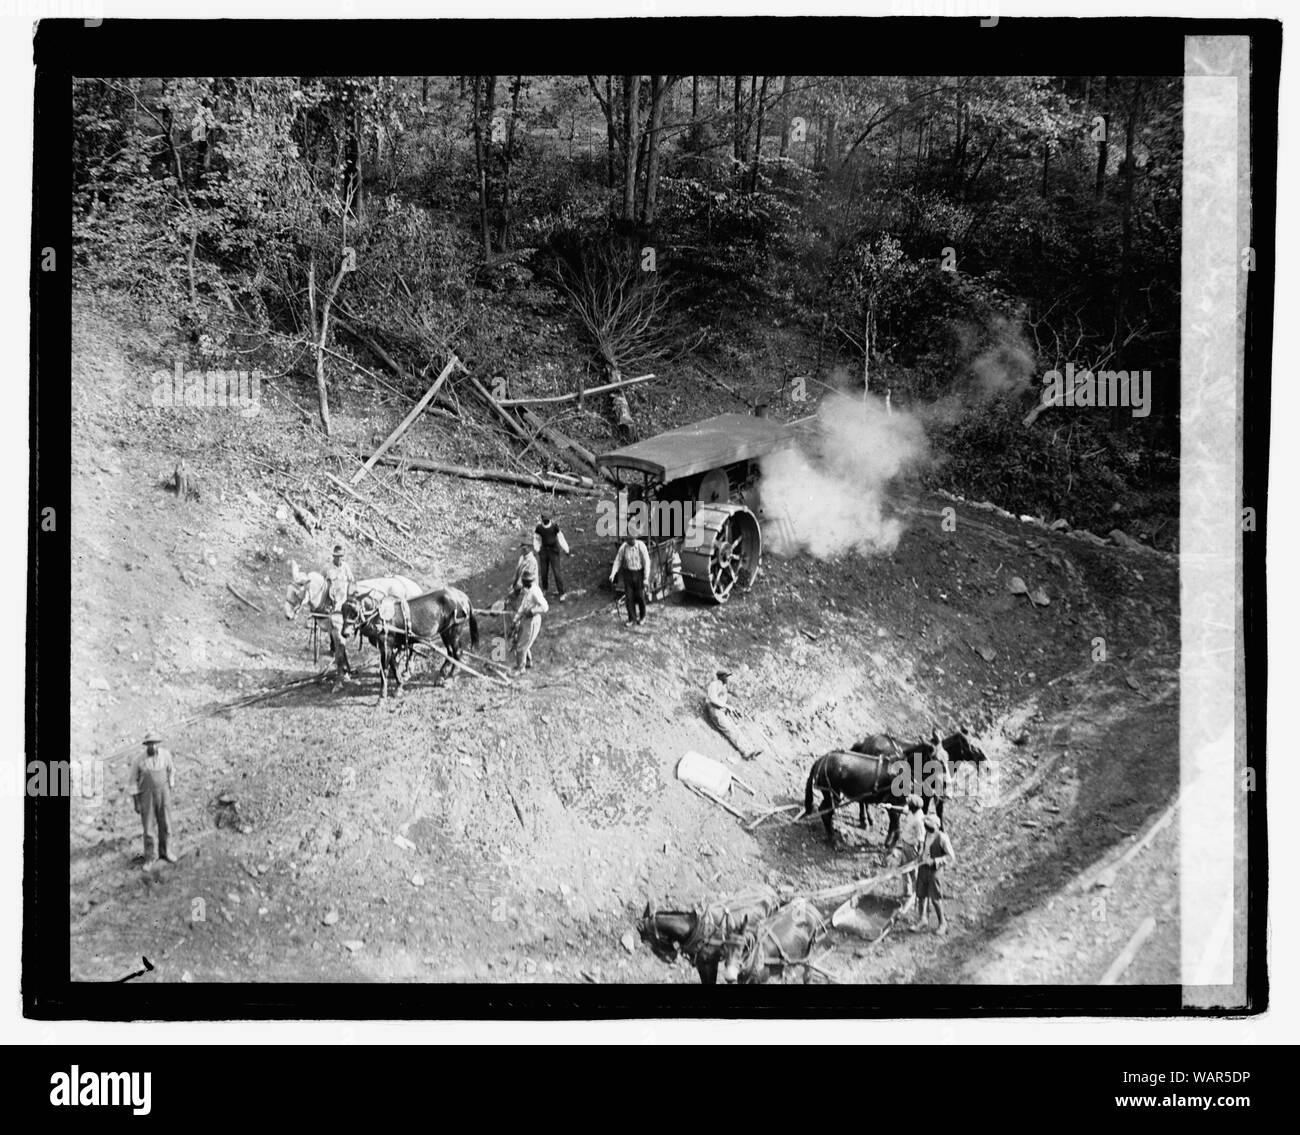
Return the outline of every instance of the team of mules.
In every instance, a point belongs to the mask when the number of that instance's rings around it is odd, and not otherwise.
[[[404,601],[396,598],[361,595],[348,599],[343,606],[344,628],[353,628],[378,648],[380,657],[381,698],[387,698],[390,678],[398,694],[403,686],[396,665],[399,654],[405,654],[404,672],[409,673],[411,655],[419,645],[430,645],[444,657],[435,680],[441,685],[450,673],[453,677],[462,654],[461,639],[463,629],[468,626],[471,648],[479,646],[479,628],[469,596],[454,588],[446,587]],[[441,641],[441,652],[434,644]]]
[[[808,901],[799,897],[782,906],[774,889],[759,884],[737,895],[715,901],[695,910],[658,910],[652,898],[637,925],[639,936],[657,957],[670,964],[684,958],[695,967],[703,984],[716,984],[720,975],[729,984],[759,984],[789,968],[806,964],[814,945],[828,930],[820,912]]]
[[[467,594],[451,587],[429,591],[405,576],[376,577],[356,582],[342,606],[338,623],[328,617],[333,613],[325,578],[320,572],[302,572],[296,562],[291,564],[292,579],[286,591],[284,613],[290,621],[304,611],[326,623],[338,673],[347,674],[350,669],[346,645],[347,636],[356,633],[379,648],[382,698],[387,698],[390,679],[398,693],[403,683],[395,665],[400,654],[405,656],[404,673],[409,674],[411,656],[419,645],[428,645],[445,657],[436,677],[440,685],[462,656],[461,631],[468,626],[471,647],[479,646],[479,627]]]
[[[899,821],[907,795],[918,794],[927,813],[933,800],[938,817],[943,821],[944,801],[951,786],[950,764],[961,762],[973,763],[977,771],[986,758],[963,728],[941,739],[936,726],[928,739],[906,746],[889,734],[873,734],[856,743],[849,751],[834,751],[815,760],[805,786],[804,816],[814,814],[814,791],[822,791],[821,814],[829,842],[834,843],[834,811],[842,805],[858,803],[860,827],[867,828],[870,821],[868,805],[884,806],[889,816],[885,846],[890,849],[898,839]],[[941,746],[944,757],[937,757]]]

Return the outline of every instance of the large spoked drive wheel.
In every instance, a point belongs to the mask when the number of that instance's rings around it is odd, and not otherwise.
[[[757,577],[761,555],[761,531],[756,516],[743,506],[731,504],[716,504],[698,506],[680,554],[683,580],[686,590],[714,603],[725,603],[735,590],[748,590]]]

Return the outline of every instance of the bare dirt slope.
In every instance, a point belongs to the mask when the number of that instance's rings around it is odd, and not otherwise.
[[[921,491],[892,502],[909,523],[896,553],[876,558],[768,558],[757,587],[720,609],[679,598],[653,607],[644,627],[629,630],[599,585],[612,550],[596,538],[591,500],[560,501],[559,515],[578,554],[569,562],[574,596],[546,617],[533,673],[504,687],[467,676],[438,689],[427,674],[385,705],[373,677],[342,691],[314,683],[247,707],[208,714],[223,703],[313,672],[305,629],[281,611],[289,560],[320,565],[333,538],[275,517],[286,475],[356,466],[345,449],[384,432],[358,412],[340,422],[344,440],[324,449],[292,410],[270,402],[249,419],[227,411],[162,413],[148,408],[147,343],[83,309],[74,343],[73,754],[106,760],[108,789],[101,800],[73,800],[70,908],[73,979],[102,980],[130,972],[144,953],[157,965],[148,980],[697,981],[622,940],[648,898],[685,907],[760,880],[801,892],[871,873],[884,832],[839,819],[842,847],[831,850],[818,823],[765,822],[754,833],[674,780],[675,762],[689,749],[729,762],[772,803],[800,801],[811,759],[875,729],[904,734],[966,722],[998,765],[997,796],[949,803],[949,829],[960,860],[951,873],[953,932],[947,939],[894,932],[874,946],[837,932],[827,967],[847,982],[1097,981],[1148,914],[1159,926],[1123,980],[1177,981],[1176,823],[1097,887],[1078,888],[1079,875],[1123,847],[1172,802],[1177,786],[1177,571],[1169,558],[1094,544]],[[540,499],[529,492],[466,482],[405,480],[400,489],[426,506],[412,538],[389,537],[414,568],[357,543],[350,554],[359,574],[391,569],[464,587],[482,608],[504,594],[521,528],[531,529]],[[141,873],[139,824],[121,787],[144,726],[162,727],[178,762],[179,864]],[[716,666],[727,665],[765,753],[744,764],[702,716],[702,689]],[[162,484],[182,452],[201,475],[202,498],[180,502]],[[1006,590],[1011,574],[1049,594],[1044,608]],[[486,618],[480,656],[490,656],[500,627]],[[956,508],[956,531],[943,530],[943,508]]]

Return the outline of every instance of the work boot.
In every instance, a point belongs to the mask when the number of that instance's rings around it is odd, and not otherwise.
[[[173,851],[169,850],[163,853],[162,858],[166,860],[169,863],[175,863],[179,860]]]
[[[941,918],[936,928],[935,933],[938,936],[946,936],[950,927],[946,919]]]

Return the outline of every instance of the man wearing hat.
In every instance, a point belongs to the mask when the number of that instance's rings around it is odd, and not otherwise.
[[[538,636],[543,615],[549,610],[549,606],[535,579],[526,584],[513,620],[512,636],[516,655],[515,675],[521,675],[531,667],[531,649]]]
[[[936,933],[941,936],[946,934],[948,928],[940,903],[943,897],[938,872],[955,860],[955,854],[951,843],[943,828],[942,821],[935,815],[925,815],[924,824],[926,831],[925,846],[917,872],[916,893],[920,901],[916,922],[910,929],[916,933],[928,927],[928,905],[932,905],[938,919]]]
[[[544,510],[541,514],[540,522],[534,532],[533,547],[537,555],[540,569],[540,589],[544,595],[548,588],[548,575],[553,572],[559,601],[565,601],[565,587],[561,576],[560,557],[572,555],[565,537],[558,523],[554,521],[549,510]]]
[[[762,750],[753,747],[745,735],[738,717],[739,711],[729,704],[727,682],[730,676],[730,671],[718,670],[706,689],[706,713],[712,725],[748,760],[759,756]]]
[[[520,553],[517,563],[514,578],[510,591],[512,597],[520,594],[536,583],[539,574],[538,563],[534,550],[535,536],[520,541]]]
[[[647,546],[629,528],[625,531],[623,540],[614,559],[609,578],[612,584],[621,575],[624,594],[628,625],[643,623],[646,612],[645,587],[649,558]]]
[[[174,787],[174,763],[171,751],[160,746],[160,737],[150,729],[143,740],[145,754],[135,757],[129,779],[128,790],[133,799],[135,810],[142,817],[144,842],[144,870],[151,870],[159,856],[171,864],[177,861],[171,841],[171,793]]]
[[[333,547],[333,561],[324,573],[327,585],[326,596],[326,606],[330,614],[330,634],[331,648],[335,655],[337,671],[342,681],[350,680],[351,670],[343,638],[343,606],[355,584],[355,577],[351,567],[343,560],[344,548],[340,543]]]
[[[922,797],[910,793],[905,799],[905,810],[899,822],[894,850],[897,864],[903,866],[918,863],[925,837],[925,820]],[[906,872],[903,876],[904,889],[902,910],[910,909],[915,899],[915,869]]]

